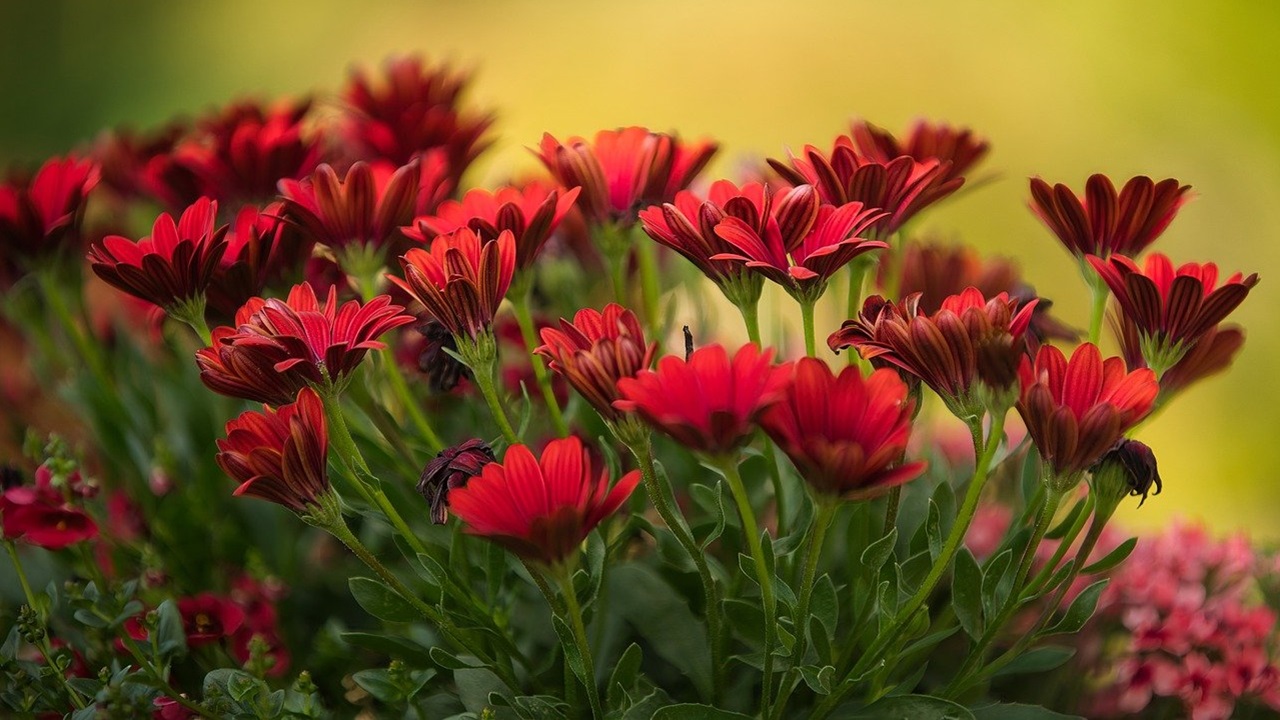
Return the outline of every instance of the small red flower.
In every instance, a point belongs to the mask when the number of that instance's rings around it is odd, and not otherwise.
[[[277,503],[297,513],[305,512],[330,490],[326,467],[328,440],[323,405],[318,395],[312,389],[306,388],[299,392],[295,403],[284,405],[274,411],[264,406],[262,412],[246,412],[226,424],[226,438],[217,441],[219,452],[215,460],[230,477],[240,483],[234,494],[251,496]]]
[[[854,345],[863,357],[882,366],[886,364],[919,378],[939,395],[953,413],[962,418],[980,415],[982,399],[976,394],[980,383],[999,392],[1010,387],[1015,383],[1018,364],[1025,351],[1025,335],[1036,304],[1035,300],[1025,304],[1003,292],[988,300],[974,287],[943,300],[941,310],[926,316],[919,308],[919,294],[910,295],[899,304],[889,303],[878,296],[868,298],[861,315],[844,323],[827,341],[835,352]]]
[[[855,202],[836,207],[825,205],[818,207],[807,227],[803,220],[789,214],[781,218],[789,226],[788,235],[776,214],[766,221],[763,234],[738,217],[727,217],[716,226],[715,234],[736,248],[733,252],[712,256],[714,260],[737,262],[780,285],[801,302],[814,302],[824,291],[830,278],[855,258],[870,251],[888,247],[885,242],[860,237],[885,215],[878,210]],[[806,194],[805,186],[799,186],[790,192]],[[798,204],[787,204],[798,213],[803,208]]]
[[[542,345],[534,351],[548,359],[548,368],[560,375],[608,421],[618,421],[624,414],[613,403],[621,398],[618,380],[632,377],[651,366],[657,343],[646,343],[642,328],[634,313],[620,305],[610,303],[602,312],[587,308],[577,311],[572,322],[561,319],[559,328],[544,328],[541,332]]]
[[[754,344],[743,345],[731,360],[724,347],[714,343],[694,351],[687,360],[672,356],[661,358],[656,371],[642,370],[635,377],[619,379],[617,389],[622,398],[612,403],[618,410],[635,413],[648,423],[691,450],[709,455],[723,455],[733,451],[749,440],[758,419],[769,406],[781,399],[790,380],[792,370],[789,365],[773,366],[771,349],[762,351]]]
[[[1017,407],[1042,458],[1051,468],[1055,481],[1070,487],[1083,471],[1090,467],[1120,440],[1123,435],[1148,413],[1153,406],[1159,387],[1151,370],[1141,369],[1127,373],[1123,359],[1115,357],[1103,359],[1096,345],[1085,343],[1076,348],[1068,362],[1061,350],[1049,345],[1041,347],[1034,360],[1025,357],[1019,371],[1021,391]]]
[[[470,479],[479,475],[485,466],[496,461],[493,450],[481,439],[472,439],[460,444],[443,450],[424,467],[416,489],[429,504],[433,524],[444,524],[448,517],[450,493],[466,486]]]
[[[447,327],[455,337],[475,338],[489,328],[514,276],[516,251],[514,237],[510,231],[502,231],[496,240],[487,243],[472,229],[464,228],[453,233],[436,237],[429,250],[414,248],[399,259],[406,279],[389,276],[392,281],[421,303],[432,317]]]
[[[793,185],[808,184],[816,186],[824,204],[840,206],[852,202],[860,202],[866,207],[882,210],[886,214],[877,221],[874,228],[877,237],[888,237],[920,211],[958,190],[965,180],[960,177],[952,177],[949,164],[932,160],[920,162],[909,156],[902,156],[882,163],[860,154],[850,136],[839,136],[829,156],[813,146],[806,146],[803,157],[791,157],[790,165],[770,158],[769,164],[782,178]]]
[[[1176,269],[1165,255],[1157,253],[1148,257],[1143,269],[1127,257],[1114,255],[1107,260],[1091,255],[1086,258],[1111,289],[1125,317],[1137,327],[1146,363],[1160,374],[1174,364],[1187,350],[1235,309],[1259,281],[1256,273],[1246,277],[1237,272],[1218,285],[1218,267],[1212,263],[1187,263]]]
[[[314,241],[337,250],[355,246],[382,248],[404,239],[401,227],[409,224],[418,213],[428,211],[442,195],[444,175],[425,170],[420,161],[414,160],[397,169],[384,162],[356,162],[342,179],[329,164],[321,164],[312,175],[301,181],[285,179],[280,182],[279,189],[284,198],[286,219],[298,226]]]
[[[633,126],[614,130],[601,130],[590,142],[580,137],[572,137],[563,145],[549,134],[544,135],[537,154],[560,185],[566,188],[580,187],[582,192],[577,205],[589,222],[596,225],[608,223],[631,225],[640,207],[671,201],[677,192],[685,188],[704,167],[719,147],[714,143],[706,141],[694,144],[683,143],[675,136]]]
[[[151,235],[135,241],[119,236],[108,236],[89,250],[88,259],[94,272],[105,281],[119,290],[162,307],[171,312],[195,300],[202,300],[223,258],[227,245],[227,226],[216,227],[217,203],[207,198],[202,198],[185,210],[176,224],[171,214],[163,213],[154,221]]]
[[[213,345],[197,352],[196,359],[204,384],[216,392],[275,405],[291,402],[301,388],[312,386],[333,390],[341,388],[368,351],[386,347],[376,339],[391,329],[414,322],[414,317],[404,314],[401,306],[391,304],[389,295],[378,296],[366,304],[350,301],[338,306],[335,288],[331,288],[323,307],[308,283],[293,287],[287,300],[253,298],[236,313],[236,328],[220,327],[213,331]]]
[[[450,510],[461,519],[469,533],[485,537],[528,560],[554,565],[570,557],[592,530],[625,502],[640,480],[639,470],[626,473],[611,489],[608,470],[596,468],[587,450],[579,439],[573,436],[548,442],[539,462],[525,445],[511,445],[501,463],[487,464],[481,474],[449,494]]]
[[[76,543],[96,538],[99,533],[99,528],[89,515],[68,503],[62,494],[50,487],[18,486],[7,489],[0,496],[0,530],[5,540],[19,540],[50,550],[61,549]]]
[[[925,468],[925,462],[899,464],[907,447],[915,403],[908,399],[908,388],[892,370],[880,369],[864,380],[856,366],[847,366],[837,377],[825,363],[812,357],[797,361],[794,380],[780,402],[770,407],[761,418],[761,426],[793,462],[803,478],[819,493],[854,500],[870,499],[919,476]]]
[[[461,202],[451,200],[441,203],[433,215],[417,218],[412,228],[403,228],[409,238],[425,244],[438,235],[451,233],[467,227],[476,233],[486,242],[496,240],[503,230],[512,232],[516,247],[516,268],[523,271],[531,267],[543,245],[572,207],[579,194],[580,188],[563,191],[532,182],[523,188],[505,187],[495,191],[476,189],[468,191]]]
[[[0,262],[1,267],[32,259],[51,256],[59,251],[65,243],[77,241],[86,198],[99,181],[100,173],[93,161],[69,157],[48,160],[29,181],[14,178],[0,184],[0,248],[4,257]],[[16,266],[0,272],[0,280],[5,273],[15,274],[24,268]]]
[[[203,593],[192,597],[181,598],[177,600],[177,606],[183,622],[188,647],[198,647],[218,642],[235,634],[245,622],[245,612],[230,599],[207,593]]]
[[[279,221],[278,205],[274,204],[261,211],[253,205],[245,205],[232,221],[225,236],[226,244],[219,264],[206,289],[207,307],[215,317],[232,319],[236,311],[251,298],[261,293],[271,276],[277,272],[283,260],[280,243],[282,227]]]
[[[1135,257],[1156,240],[1172,221],[1183,204],[1190,199],[1189,186],[1181,185],[1174,179],[1166,179],[1157,183],[1145,176],[1130,178],[1118,195],[1109,177],[1096,173],[1087,180],[1084,198],[1078,197],[1062,183],[1052,186],[1037,177],[1030,180],[1032,210],[1073,255],[1082,259],[1088,254],[1107,258],[1114,253]]]
[[[917,122],[903,140],[896,139],[890,132],[865,121],[857,121],[852,124],[851,135],[858,151],[864,157],[884,165],[901,156],[910,156],[920,163],[932,160],[946,164],[947,169],[943,179],[948,180],[962,176],[985,156],[989,149],[989,143],[976,136],[968,128],[957,128],[941,123],[932,124],[924,121]]]

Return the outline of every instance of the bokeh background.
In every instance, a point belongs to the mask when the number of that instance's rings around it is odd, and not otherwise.
[[[1232,373],[1199,384],[1139,432],[1158,454],[1167,491],[1137,511],[1128,503],[1121,519],[1134,528],[1154,527],[1174,516],[1202,517],[1219,530],[1245,529],[1257,538],[1280,539],[1280,384],[1275,359],[1280,335],[1274,309],[1280,261],[1280,6],[1277,2],[1174,3],[1152,0],[1079,0],[1070,3],[828,0],[824,2],[645,0],[620,1],[284,2],[33,2],[0,2],[0,165],[35,161],[81,144],[109,125],[147,127],[244,96],[268,97],[334,90],[353,64],[374,64],[391,54],[417,52],[477,69],[472,101],[499,111],[498,142],[469,176],[479,185],[535,165],[527,150],[547,130],[559,137],[632,123],[720,140],[724,150],[710,174],[731,173],[738,161],[828,143],[856,115],[898,132],[918,116],[971,126],[994,143],[982,170],[995,178],[928,213],[920,227],[1020,260],[1026,276],[1069,322],[1085,326],[1087,298],[1072,261],[1026,209],[1028,175],[1081,188],[1088,174],[1172,176],[1192,185],[1197,195],[1157,245],[1176,261],[1214,260],[1226,271],[1260,272],[1264,280],[1233,318],[1249,330],[1245,348]]]

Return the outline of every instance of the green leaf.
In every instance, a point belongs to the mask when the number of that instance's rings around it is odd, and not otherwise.
[[[611,568],[606,581],[609,585],[610,603],[617,611],[653,649],[655,653],[687,675],[702,696],[709,697],[711,693],[711,666],[707,643],[705,626],[701,620],[694,616],[687,603],[668,583],[651,568],[635,563],[625,563]]]
[[[726,510],[724,498],[723,481],[717,481],[713,488],[698,484],[690,485],[691,494],[704,496],[703,504],[710,509],[714,520],[714,525],[711,531],[702,541],[700,547],[704,551],[716,540],[720,538],[726,525]]]
[[[1102,579],[1088,586],[1076,596],[1060,621],[1043,634],[1067,634],[1079,632],[1094,613],[1101,594],[1109,582],[1109,579]]]
[[[620,705],[621,696],[633,688],[638,677],[643,656],[640,646],[634,642],[629,645],[616,662],[606,687],[606,701],[611,708]]]
[[[821,667],[805,666],[800,667],[799,671],[803,679],[812,691],[820,695],[827,695],[832,692],[835,670],[830,664]]]
[[[476,669],[485,667],[477,661],[464,659],[438,646],[430,648],[429,652],[429,656],[432,662],[442,669],[455,671],[465,669]]]
[[[971,638],[977,639],[983,634],[984,628],[982,600],[982,572],[969,549],[961,546],[955,556],[952,579],[952,606],[960,624]]]
[[[1040,706],[1017,703],[1001,703],[973,709],[973,715],[976,720],[1085,720],[1081,716],[1062,714]]]
[[[868,546],[861,554],[860,561],[863,567],[868,571],[866,576],[873,577],[893,554],[897,539],[897,528],[892,528],[886,535]]]
[[[0,662],[7,663],[15,659],[20,645],[20,639],[17,625],[15,624],[11,628],[4,642],[0,647]]]
[[[810,608],[813,616],[821,622],[829,635],[836,631],[838,622],[838,599],[834,583],[829,574],[824,574],[815,582],[810,599]]]
[[[1050,528],[1044,536],[1044,539],[1051,540],[1058,540],[1063,538],[1079,518],[1080,514],[1084,512],[1088,503],[1087,499],[1082,499],[1073,506],[1071,511],[1056,525]]]
[[[369,669],[356,672],[352,676],[353,681],[375,698],[385,703],[392,703],[399,702],[402,698],[402,690],[390,679],[388,670],[382,669]]]
[[[750,716],[719,709],[708,705],[685,703],[684,704],[670,705],[659,709],[652,716],[652,720],[750,720]]]
[[[722,604],[724,615],[735,632],[739,636],[748,643],[757,647],[762,646],[764,642],[765,624],[764,613],[759,602],[751,602],[735,599],[725,599]]]
[[[419,619],[419,612],[397,592],[380,581],[363,577],[351,577],[348,584],[351,594],[360,606],[371,615],[387,622],[408,622]]]
[[[467,710],[474,713],[479,713],[490,706],[489,697],[491,693],[497,693],[504,696],[509,696],[511,691],[496,674],[486,668],[467,668],[454,670],[454,682],[457,688],[459,699]]]
[[[1046,672],[1061,666],[1075,654],[1076,649],[1063,646],[1048,645],[1036,648],[1018,657],[1007,665],[995,672],[993,676],[1004,676],[1009,675]]]
[[[180,612],[173,600],[166,600],[159,605],[156,611],[158,619],[156,631],[159,652],[162,658],[170,658],[185,655],[187,647],[186,640],[186,635]]]
[[[922,695],[901,695],[883,698],[853,714],[846,714],[831,716],[851,720],[973,720],[974,716],[969,710],[953,702],[940,698]]]
[[[1126,560],[1136,546],[1138,538],[1134,537],[1126,540],[1101,559],[1083,568],[1081,572],[1087,575],[1098,574],[1112,569]]]
[[[510,704],[521,718],[528,720],[559,720],[565,718],[568,704],[555,696],[540,695],[536,696],[519,696],[509,699]],[[509,700],[499,695],[489,697],[494,704]]]
[[[412,641],[398,636],[356,632],[347,632],[340,635],[342,640],[356,646],[372,650],[406,662],[411,666],[426,667],[433,662],[428,648]]]
[[[981,587],[983,608],[987,617],[993,617],[999,613],[1008,592],[1001,593],[1001,588],[1011,565],[1013,554],[1012,549],[1006,549],[988,562],[985,568]]]
[[[931,560],[935,560],[940,555],[943,541],[941,527],[940,511],[938,506],[933,500],[929,500],[928,513],[925,525],[925,530],[929,553]]]
[[[567,662],[576,677],[585,684],[589,682],[589,678],[586,663],[580,652],[572,630],[564,620],[557,616],[553,616],[553,626],[559,639]]]

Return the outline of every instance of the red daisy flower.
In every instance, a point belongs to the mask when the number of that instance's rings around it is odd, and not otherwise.
[[[6,489],[0,496],[0,529],[5,540],[19,540],[50,550],[61,549],[76,543],[96,538],[99,534],[98,526],[88,514],[66,502],[66,498],[52,487],[18,486]]]
[[[213,331],[213,345],[196,352],[202,380],[214,392],[275,405],[291,402],[300,389],[310,386],[332,392],[341,388],[369,350],[384,349],[385,345],[375,339],[388,331],[415,321],[385,295],[376,297],[365,305],[353,300],[338,306],[335,288],[331,288],[323,307],[309,284],[304,283],[293,288],[286,300],[253,298],[236,313],[236,328],[220,327]]]
[[[549,442],[539,461],[525,445],[511,445],[501,463],[488,463],[480,475],[469,480],[465,486],[451,491],[449,498],[450,510],[461,519],[469,533],[485,537],[527,560],[554,565],[570,557],[598,524],[621,507],[641,479],[639,471],[628,472],[611,488],[607,469],[598,469],[580,440],[573,436]]]
[[[1068,488],[1152,408],[1159,389],[1154,373],[1149,368],[1126,372],[1124,361],[1118,357],[1103,359],[1096,345],[1085,343],[1076,348],[1068,362],[1061,350],[1049,345],[1041,347],[1034,360],[1025,357],[1019,370],[1021,390],[1017,408],[1044,462],[1048,463],[1056,484]]]
[[[566,379],[607,421],[619,421],[624,414],[612,404],[621,397],[618,387],[618,380],[632,377],[650,367],[657,347],[656,343],[646,343],[641,324],[632,312],[617,304],[608,304],[602,312],[587,308],[576,313],[572,322],[560,319],[560,328],[544,328],[541,332],[542,345],[534,351],[547,358],[549,368]]]
[[[1130,178],[1118,195],[1109,177],[1096,173],[1087,180],[1084,198],[1079,197],[1063,184],[1050,185],[1037,177],[1030,180],[1032,210],[1073,255],[1083,259],[1087,254],[1105,258],[1114,253],[1135,257],[1157,239],[1173,220],[1181,206],[1190,198],[1190,186],[1180,185],[1176,179],[1166,179],[1157,183],[1145,176]]]
[[[1127,257],[1114,255],[1107,260],[1091,255],[1086,258],[1113,292],[1123,314],[1137,327],[1143,355],[1149,366],[1161,374],[1179,360],[1186,351],[1237,307],[1258,282],[1257,273],[1245,277],[1237,272],[1218,285],[1218,267],[1214,264],[1187,263],[1176,269],[1165,255],[1157,253],[1148,257],[1143,268]]]
[[[151,235],[135,242],[120,236],[108,236],[89,250],[88,259],[94,272],[106,282],[124,292],[162,307],[171,313],[194,301],[202,305],[206,289],[215,275],[227,247],[227,225],[216,229],[217,202],[202,197],[183,212],[177,224],[169,213],[162,213],[154,222]]]
[[[13,280],[22,268],[17,263],[56,254],[65,243],[77,241],[87,195],[98,184],[100,173],[93,161],[69,157],[48,160],[29,181],[14,177],[0,184],[0,247],[3,257],[0,261],[0,280]]]
[[[877,237],[887,237],[926,207],[937,202],[959,189],[965,180],[960,177],[953,177],[948,164],[934,160],[920,162],[909,156],[901,156],[886,162],[878,162],[859,153],[851,137],[839,136],[829,156],[813,146],[806,146],[803,157],[791,157],[790,165],[771,158],[767,162],[782,178],[793,185],[808,184],[816,186],[824,204],[840,206],[852,202],[860,202],[866,207],[880,209],[886,213],[874,226]]]
[[[941,309],[927,316],[919,308],[919,294],[912,294],[896,305],[877,296],[869,297],[859,318],[848,320],[827,341],[834,352],[853,345],[863,357],[882,366],[889,365],[920,379],[938,394],[952,412],[962,419],[979,416],[985,404],[978,392],[980,384],[999,393],[1014,385],[1019,360],[1025,352],[1025,333],[1030,323],[1036,300],[1023,304],[1003,292],[988,300],[974,287],[943,301]]]
[[[838,207],[822,204],[812,216],[812,222],[806,227],[803,219],[783,218],[793,232],[788,237],[776,215],[766,220],[763,234],[738,217],[727,217],[715,227],[716,235],[736,248],[733,252],[712,256],[713,260],[738,262],[780,285],[801,302],[816,300],[823,292],[830,278],[856,257],[870,251],[888,247],[886,242],[861,238],[860,234],[869,230],[885,214],[876,209],[864,207],[861,203],[851,203]],[[806,210],[802,203],[787,203],[787,208],[799,214]],[[802,185],[791,191],[807,194]]]
[[[261,211],[253,205],[244,206],[232,222],[225,236],[226,244],[218,268],[212,277],[206,290],[207,306],[215,316],[229,320],[246,301],[262,292],[271,276],[280,270],[284,254],[280,252],[281,226],[279,219],[279,204],[274,204]]]
[[[486,242],[471,228],[462,228],[453,233],[439,236],[433,241],[429,251],[418,248],[412,249],[400,259],[405,279],[389,276],[392,281],[421,303],[430,315],[447,327],[455,337],[476,338],[489,328],[514,276],[516,251],[513,233],[503,230],[495,241]]]
[[[551,188],[538,183],[530,183],[523,188],[505,187],[495,191],[476,189],[467,192],[461,202],[452,200],[441,203],[433,215],[417,218],[413,228],[403,228],[407,237],[425,244],[437,235],[450,233],[468,227],[486,241],[494,241],[504,230],[512,232],[516,247],[516,266],[520,271],[530,268],[543,245],[572,207],[580,191],[577,187],[567,191]]]
[[[633,126],[614,130],[601,130],[590,142],[580,137],[571,137],[565,145],[545,133],[537,155],[562,187],[581,187],[578,207],[590,223],[598,225],[608,223],[629,225],[635,221],[637,211],[643,206],[671,201],[677,192],[685,188],[704,167],[719,147],[714,143],[705,141],[694,144],[684,144],[675,136]]]
[[[1164,403],[1168,398],[1201,380],[1220,373],[1230,367],[1244,343],[1245,337],[1243,329],[1233,324],[1221,324],[1209,330],[1171,367],[1159,377],[1161,392],[1158,402]],[[1112,327],[1121,347],[1121,355],[1130,370],[1147,367],[1147,363],[1142,354],[1142,341],[1137,326],[1121,311],[1112,314]]]
[[[837,377],[823,361],[804,357],[796,363],[794,380],[780,401],[765,411],[760,421],[762,428],[792,460],[803,478],[819,493],[854,500],[873,498],[920,475],[925,467],[924,461],[899,465],[907,447],[915,403],[908,399],[908,389],[893,370],[880,369],[864,380],[856,366],[847,366]]]
[[[758,419],[769,406],[780,400],[791,378],[792,369],[789,364],[773,366],[771,349],[762,351],[754,344],[743,345],[731,360],[723,346],[712,344],[695,350],[686,360],[673,356],[661,358],[656,371],[642,370],[634,377],[619,379],[617,389],[622,398],[612,403],[619,411],[635,413],[648,423],[691,450],[709,455],[726,455],[750,440]]]
[[[298,393],[296,402],[284,405],[274,411],[264,405],[262,412],[246,412],[226,424],[226,438],[217,441],[219,451],[215,460],[226,473],[240,484],[233,494],[251,496],[274,502],[301,514],[320,502],[319,498],[331,491],[326,468],[328,440],[323,404],[318,395],[308,387]]]
[[[942,123],[932,124],[922,120],[915,124],[901,142],[886,130],[864,121],[855,121],[852,126],[851,135],[858,151],[863,157],[884,165],[901,156],[909,156],[920,162],[935,160],[948,166],[943,180],[949,180],[962,176],[985,156],[989,149],[989,143],[976,136],[968,128],[958,128]]]

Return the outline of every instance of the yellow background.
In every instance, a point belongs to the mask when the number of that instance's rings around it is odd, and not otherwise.
[[[1146,0],[931,2],[644,1],[620,2],[434,2],[364,3],[324,0],[313,2],[5,2],[0,9],[0,160],[36,160],[89,138],[100,128],[117,122],[145,126],[248,94],[261,96],[335,89],[352,63],[374,64],[389,54],[416,51],[456,60],[479,70],[472,100],[499,110],[499,141],[470,178],[479,184],[534,162],[525,150],[546,130],[560,137],[629,123],[717,138],[724,148],[711,173],[727,172],[744,156],[776,155],[811,142],[825,147],[855,114],[896,131],[918,116],[968,125],[993,141],[994,151],[978,172],[998,173],[997,179],[929,214],[922,225],[1020,260],[1028,279],[1076,326],[1086,326],[1086,297],[1072,261],[1026,209],[1026,178],[1034,174],[1081,189],[1088,174],[1173,176],[1193,186],[1197,195],[1156,247],[1177,261],[1214,260],[1226,271],[1257,271],[1264,280],[1232,319],[1247,326],[1249,339],[1232,373],[1197,386],[1140,432],[1159,456],[1167,492],[1122,518],[1136,528],[1157,525],[1176,515],[1205,517],[1220,529],[1243,528],[1258,537],[1279,537],[1280,393],[1274,359],[1280,336],[1274,310],[1280,235],[1280,2],[1186,3]]]

